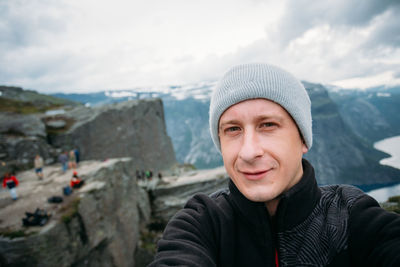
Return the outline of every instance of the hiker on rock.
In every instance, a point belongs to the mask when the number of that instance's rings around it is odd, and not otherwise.
[[[142,180],[141,172],[138,170],[136,170],[136,177],[138,181]]]
[[[35,156],[34,163],[35,172],[39,180],[42,180],[43,178],[43,167],[44,165],[43,158],[38,154]]]
[[[149,266],[346,266],[400,266],[400,215],[388,212],[381,208],[377,201],[356,187],[344,185],[317,186],[313,165],[302,157],[312,148],[312,124],[310,99],[303,85],[294,76],[280,68],[265,64],[247,64],[234,67],[226,73],[215,88],[211,98],[209,114],[210,130],[213,142],[222,155],[225,168],[230,177],[229,188],[210,194],[197,194],[170,220],[158,245],[158,251],[153,262]]]
[[[74,170],[73,175],[70,181],[70,186],[75,189],[80,188],[84,183],[84,181],[79,177],[77,172],[75,171]]]
[[[77,164],[76,159],[75,152],[76,151],[72,150],[69,152],[68,165],[69,169],[75,169],[77,168]]]
[[[3,188],[8,188],[11,196],[13,200],[17,200],[18,198],[17,191],[16,193],[16,188],[19,184],[19,182],[17,178],[13,175],[8,172],[7,171],[4,175],[3,180]]]
[[[58,159],[61,164],[62,170],[63,174],[64,173],[68,170],[68,155],[67,155],[68,153],[66,151],[64,152],[63,153],[59,155]]]
[[[151,178],[151,174],[150,170],[146,170],[148,171],[145,171],[145,176],[147,180],[150,180]]]
[[[80,161],[80,153],[78,148],[76,148],[72,151],[74,151],[76,164],[78,168],[78,166]]]

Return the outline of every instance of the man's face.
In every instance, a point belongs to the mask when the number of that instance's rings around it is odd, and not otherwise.
[[[288,190],[301,179],[303,172],[301,161],[302,155],[308,151],[300,136],[296,124],[284,108],[274,102],[264,99],[253,99],[244,101],[234,105],[227,109],[222,115],[219,122],[219,136],[224,164],[227,171],[236,186],[245,197],[252,201],[261,202],[267,202],[276,198],[282,193]]]

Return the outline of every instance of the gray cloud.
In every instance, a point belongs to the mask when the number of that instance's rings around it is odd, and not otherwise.
[[[400,78],[400,71],[396,72],[393,74],[394,79],[395,78]]]
[[[283,45],[287,44],[292,40],[300,36],[309,29],[315,26],[327,24],[334,28],[337,27],[348,27],[350,28],[367,26],[373,19],[387,11],[393,9],[396,16],[400,16],[399,11],[400,1],[396,0],[376,0],[370,1],[348,0],[324,1],[302,0],[288,1],[285,12],[280,23],[278,35]],[[385,29],[381,29],[380,32],[385,32]],[[386,24],[381,26],[386,28]],[[389,27],[386,31],[390,31]],[[390,41],[389,43],[393,45]]]
[[[330,0],[322,1],[300,0],[286,0],[283,13],[277,12],[282,6],[274,10],[273,16],[266,10],[265,14],[270,20],[257,19],[251,22],[255,25],[266,25],[267,35],[260,30],[256,38],[228,47],[226,52],[213,45],[197,54],[194,49],[182,49],[186,46],[198,47],[193,43],[222,43],[232,35],[228,32],[236,27],[228,21],[220,19],[219,12],[210,18],[213,24],[194,24],[200,30],[209,31],[209,35],[203,34],[200,40],[194,28],[181,39],[176,34],[189,29],[184,27],[190,18],[180,18],[180,14],[190,15],[191,8],[167,4],[168,8],[179,13],[172,22],[168,12],[153,14],[152,4],[144,7],[133,4],[122,12],[117,8],[107,16],[110,9],[119,5],[104,1],[96,4],[88,3],[75,4],[69,1],[37,0],[0,1],[0,84],[12,84],[45,91],[75,90],[82,89],[89,90],[159,84],[180,84],[217,79],[232,65],[253,62],[269,62],[287,69],[300,78],[311,81],[324,82],[378,74],[386,70],[393,70],[400,65],[394,55],[399,55],[400,21],[400,1],[388,0]],[[248,13],[253,15],[255,6],[265,7],[265,0],[251,0]],[[178,27],[162,27],[164,19]],[[317,28],[305,37],[288,44],[308,31]],[[134,8],[147,11],[132,13]],[[160,21],[160,25],[154,25],[151,20]],[[217,40],[213,36],[225,36]],[[154,35],[161,38],[149,38]],[[237,37],[230,44],[237,42]]]
[[[365,48],[370,49],[374,49],[374,47],[380,48],[381,46],[400,47],[400,6],[397,6],[388,11],[382,16],[382,20],[370,35],[363,46]]]
[[[66,9],[55,3],[51,3],[41,2],[34,1],[2,1],[0,4],[0,47],[3,49],[18,49],[16,48],[40,44],[43,37],[48,33],[55,34],[66,30],[64,17],[53,13],[53,8],[57,8],[66,11]],[[35,12],[31,11],[36,8]]]

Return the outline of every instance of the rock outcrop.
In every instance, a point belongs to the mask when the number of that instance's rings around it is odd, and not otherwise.
[[[195,194],[200,193],[210,194],[220,189],[225,188],[228,186],[229,177],[226,172],[224,167],[220,167],[215,169],[205,170],[197,170],[191,171],[180,176],[173,176],[163,179],[163,183],[158,184],[151,192],[152,200],[152,219],[161,223],[161,224],[165,224],[178,210],[182,209],[187,200]]]
[[[175,156],[172,143],[166,132],[164,117],[163,105],[161,99],[147,99],[143,100],[134,100],[93,108],[80,107],[67,112],[63,116],[58,116],[57,121],[63,118],[67,121],[73,122],[68,129],[62,132],[59,131],[49,136],[50,144],[55,147],[66,149],[79,148],[83,159],[104,159],[118,157],[131,157],[140,165],[145,169],[150,168],[154,170],[160,170],[171,166],[176,163]]]
[[[67,184],[71,174],[60,175],[57,171],[48,166],[45,170],[46,177],[44,181],[38,181],[35,177],[31,177],[27,174],[20,174],[21,184],[18,189],[21,199],[2,208],[0,213],[1,217],[0,227],[3,237],[0,237],[0,266],[135,266],[134,259],[134,253],[138,244],[140,223],[145,224],[150,216],[149,201],[146,194],[137,184],[135,176],[135,170],[138,166],[130,158],[124,159],[114,159],[103,162],[85,162],[79,167],[79,171],[85,180],[85,185],[71,195],[64,198],[64,202],[57,204],[50,204],[46,202],[46,198],[57,192],[61,193],[62,186]],[[38,206],[54,213],[49,222],[43,227],[22,228],[21,219],[24,215],[24,211],[33,211]],[[22,237],[10,239],[9,237],[19,233]]]
[[[156,172],[171,167],[176,161],[172,143],[166,132],[164,117],[163,102],[159,99],[150,99],[127,101],[123,103],[113,104],[93,108],[85,107],[78,103],[45,95],[15,87],[0,87],[0,173],[7,171],[18,171],[32,167],[35,155],[40,154],[47,164],[57,162],[60,152],[78,148],[82,160],[101,159],[124,157],[132,157],[141,169],[150,169]]]
[[[20,199],[14,203],[4,191],[0,193],[0,266],[146,266],[152,259],[158,239],[163,228],[171,217],[182,207],[190,197],[197,193],[212,193],[219,189],[227,187],[229,179],[223,167],[209,170],[197,170],[185,171],[177,175],[166,176],[161,179],[143,180],[137,182],[135,171],[139,166],[132,158],[121,158],[104,161],[83,161],[78,168],[79,175],[85,180],[85,185],[68,196],[63,196],[64,202],[57,204],[47,203],[48,198],[55,195],[61,195],[62,188],[67,185],[72,174],[72,169],[62,174],[58,165],[46,166],[44,170],[44,180],[38,180],[32,170],[17,173],[21,185],[17,188]],[[42,208],[53,215],[45,226],[23,227],[21,220],[26,211],[32,212],[37,208]],[[154,238],[146,241],[152,234]]]
[[[378,161],[386,156],[384,153],[376,150],[367,142],[355,134],[342,118],[336,105],[330,98],[326,89],[322,85],[303,82],[306,87],[312,101],[313,127],[313,145],[311,149],[305,156],[311,162],[315,169],[318,183],[323,184],[342,183],[358,185],[362,185],[378,183],[382,184],[397,181],[400,173],[397,169],[380,165]]]
[[[25,115],[13,113],[5,112],[7,113],[0,113],[0,134],[8,134],[18,136],[35,136],[45,138],[46,136],[45,126],[37,115]]]
[[[31,167],[34,157],[38,152],[43,158],[47,159],[47,163],[52,163],[57,154],[57,150],[52,147],[47,143],[45,126],[39,116],[34,114],[25,115],[13,113],[5,112],[0,114],[0,161],[7,162],[8,165],[17,166],[17,169],[25,169]]]
[[[44,180],[38,180],[33,170],[16,173],[21,182],[18,188],[19,200],[14,202],[8,196],[6,191],[0,192],[0,266],[145,266],[154,253],[155,242],[152,243],[153,250],[149,251],[144,245],[143,236],[154,231],[147,224],[159,224],[161,228],[178,209],[182,208],[187,199],[198,192],[209,193],[226,186],[228,179],[223,168],[207,171],[194,171],[178,176],[165,176],[158,185],[155,177],[152,183],[146,183],[140,187],[136,181],[136,170],[152,170],[155,175],[162,170],[167,170],[164,175],[176,171],[170,169],[176,162],[172,145],[165,128],[163,105],[160,99],[132,100],[131,101],[94,108],[80,106],[53,113],[34,112],[27,115],[20,112],[0,113],[0,140],[2,140],[0,154],[7,164],[17,159],[21,161],[15,164],[26,168],[31,167],[34,155],[38,153],[44,157],[47,164],[55,161],[57,155],[62,151],[79,148],[83,160],[79,165],[78,172],[85,180],[85,185],[70,196],[66,196],[61,204],[49,204],[46,199],[55,195],[61,195],[62,188],[67,185],[72,175],[71,169],[63,174],[58,165],[46,165],[44,169]],[[45,226],[23,228],[21,220],[27,211],[34,212],[36,208],[42,208],[53,214]]]

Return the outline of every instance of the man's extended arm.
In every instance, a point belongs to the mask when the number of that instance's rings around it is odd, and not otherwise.
[[[400,266],[400,215],[388,212],[380,208],[378,203],[372,198],[366,195],[355,202],[350,214],[349,226],[350,228],[349,247],[353,263],[360,266]]]
[[[169,222],[165,230],[162,238],[158,243],[158,252],[154,260],[149,266],[216,266],[215,260],[216,256],[216,252],[215,243],[213,239],[213,229],[211,217],[204,201],[211,200],[203,196],[195,196],[186,204],[185,208],[177,213]]]

